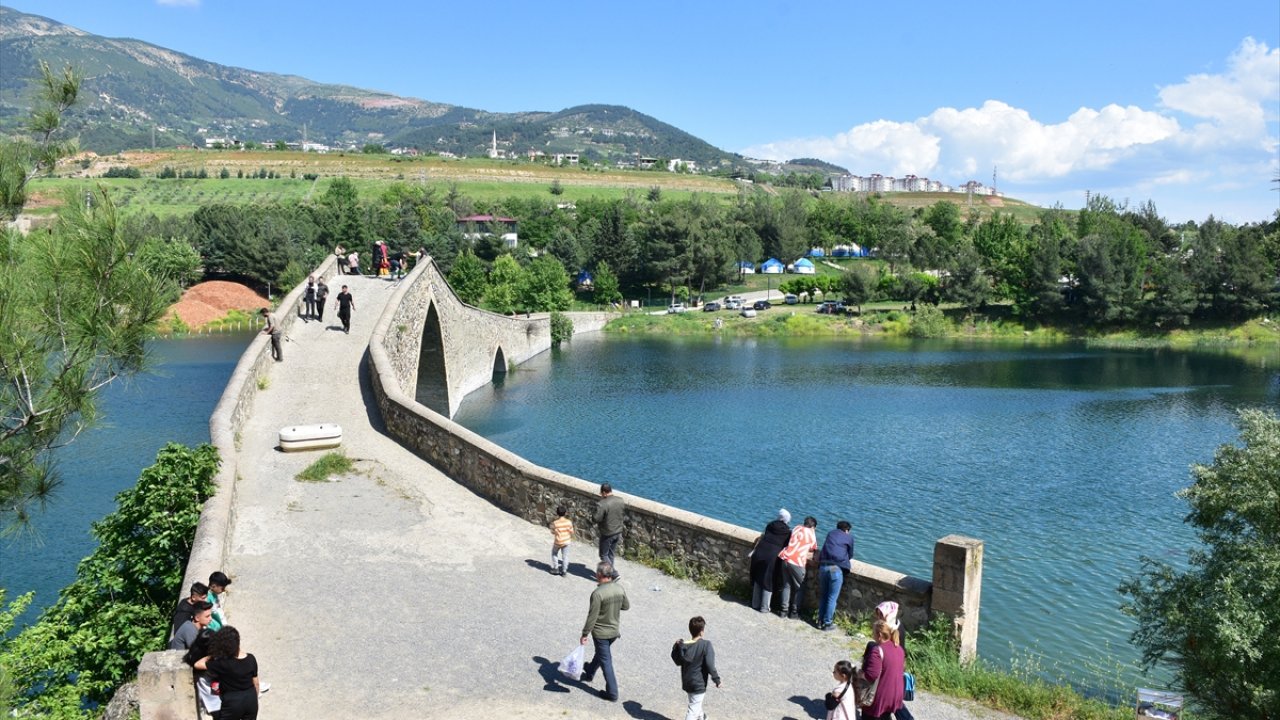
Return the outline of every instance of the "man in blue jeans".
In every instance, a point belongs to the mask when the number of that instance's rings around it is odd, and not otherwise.
[[[607,562],[600,562],[596,569],[597,587],[591,596],[588,616],[582,630],[580,642],[584,645],[591,639],[594,644],[594,657],[584,667],[581,681],[590,684],[597,670],[603,670],[606,686],[599,696],[615,702],[620,698],[612,661],[611,646],[620,635],[620,612],[629,609],[629,601],[623,588],[615,580],[614,566]]]
[[[850,532],[852,526],[848,521],[840,520],[834,529],[827,534],[819,556],[819,590],[821,598],[819,610],[819,628],[825,631],[836,630],[833,622],[836,605],[843,583],[844,574],[850,572],[854,548],[854,539]]]

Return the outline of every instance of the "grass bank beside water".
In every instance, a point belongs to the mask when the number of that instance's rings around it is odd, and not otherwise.
[[[1006,670],[979,659],[965,664],[960,661],[958,643],[952,634],[949,620],[940,616],[926,628],[911,633],[905,644],[907,651],[907,669],[916,676],[917,690],[975,701],[985,706],[1032,720],[1132,720],[1134,710],[1126,703],[1135,688],[1121,680],[1120,668],[1100,669],[1089,681],[1088,695],[1063,677],[1051,682],[1050,675],[1030,653],[1020,659],[1016,658]],[[728,600],[748,602],[751,588],[718,575],[701,575],[679,559],[655,556],[648,548],[639,547],[627,557],[676,578],[692,581]],[[870,637],[871,616],[851,617],[837,613],[836,623],[849,637],[850,660],[857,662]],[[808,621],[817,620],[810,610]],[[1184,720],[1191,720],[1191,716],[1184,713]]]
[[[1081,341],[1095,347],[1118,348],[1166,348],[1177,349],[1226,348],[1255,351],[1260,355],[1274,352],[1280,345],[1280,324],[1268,318],[1259,318],[1235,325],[1208,324],[1167,331],[1147,331],[1132,329],[1098,329],[1075,327],[1028,326],[1000,311],[965,318],[959,310],[947,309],[927,320],[928,311],[913,313],[907,310],[865,307],[862,315],[843,316],[817,314],[813,305],[779,305],[746,319],[735,312],[723,311],[707,313],[696,309],[683,313],[661,315],[633,312],[622,315],[606,324],[605,331],[622,334],[715,335],[742,337],[777,337],[924,338],[1011,341],[1038,343]]]
[[[1043,670],[1036,661],[1015,661],[1009,669],[996,668],[980,660],[962,664],[958,658],[958,649],[950,633],[949,621],[939,617],[928,627],[911,635],[907,641],[908,669],[916,675],[918,689],[950,696],[972,699],[990,707],[1015,714],[1029,720],[1133,720],[1133,706],[1126,703],[1133,693],[1133,686],[1123,686],[1117,677],[1095,677],[1099,686],[1091,689],[1096,693],[1113,698],[1117,704],[1086,696],[1063,680],[1057,683],[1046,680]]]

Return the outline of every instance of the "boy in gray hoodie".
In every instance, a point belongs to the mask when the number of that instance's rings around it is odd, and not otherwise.
[[[706,621],[700,616],[695,616],[689,620],[689,632],[692,639],[686,640],[678,639],[673,646],[671,656],[674,663],[681,667],[682,688],[688,694],[688,704],[685,720],[705,720],[706,716],[703,712],[702,707],[707,688],[707,678],[711,678],[717,688],[721,687],[721,679],[715,666],[715,653],[711,642],[703,637]]]

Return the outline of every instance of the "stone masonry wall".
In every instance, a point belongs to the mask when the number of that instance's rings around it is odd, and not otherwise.
[[[423,331],[429,310],[434,305],[438,317],[445,360],[450,417],[455,411],[464,396],[492,381],[496,355],[501,348],[505,362],[518,364],[550,348],[550,323],[548,314],[540,314],[529,317],[509,317],[471,307],[457,297],[431,258],[417,265],[404,280],[390,304],[390,320],[384,340],[394,375],[401,387],[415,388]]]

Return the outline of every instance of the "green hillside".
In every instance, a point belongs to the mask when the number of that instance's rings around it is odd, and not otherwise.
[[[96,36],[47,18],[0,6],[0,132],[18,132],[26,115],[41,59],[58,68],[69,63],[83,72],[82,102],[68,118],[68,128],[80,137],[81,147],[102,154],[142,148],[202,147],[210,136],[262,144],[307,140],[338,147],[357,148],[378,136],[384,144],[471,157],[487,155],[496,132],[503,154],[522,156],[535,149],[547,153],[575,153],[587,161],[614,163],[640,157],[681,158],[707,169],[745,167],[738,158],[670,125],[624,106],[585,105],[554,112],[495,113],[345,86],[318,83],[299,77],[224,66],[137,40]]]

